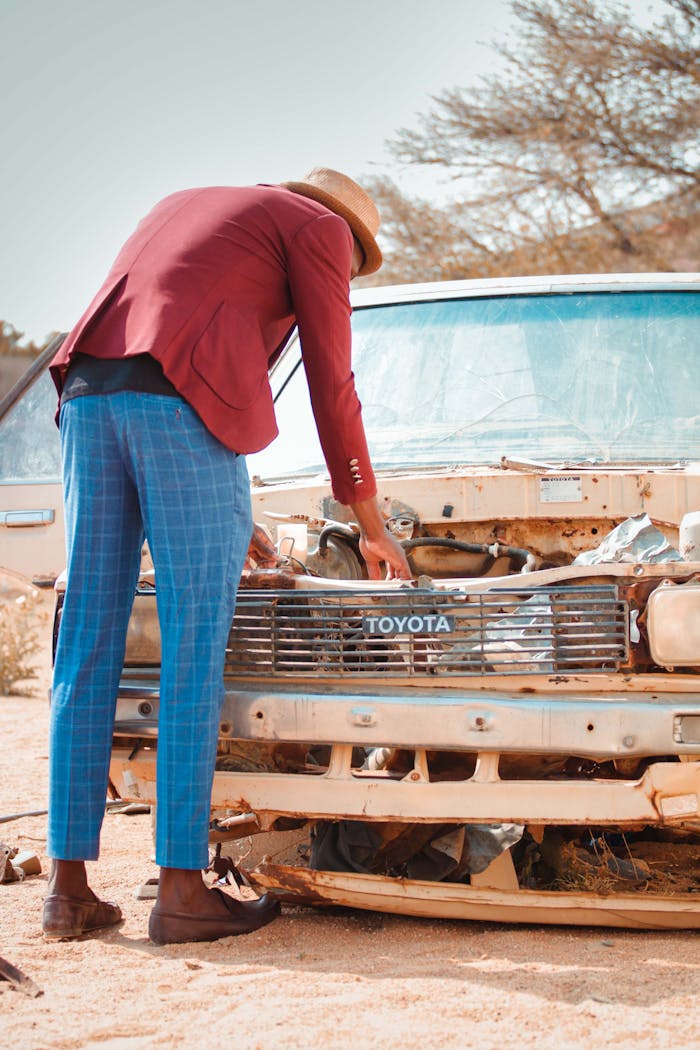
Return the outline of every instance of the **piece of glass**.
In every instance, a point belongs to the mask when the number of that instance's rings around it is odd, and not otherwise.
[[[37,481],[46,482],[60,481],[61,475],[59,433],[54,420],[57,403],[56,389],[47,369],[22,393],[0,421],[0,484]]]

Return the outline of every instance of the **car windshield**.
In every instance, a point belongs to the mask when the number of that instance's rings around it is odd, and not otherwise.
[[[403,303],[357,308],[353,315],[353,365],[372,457],[377,469],[498,463],[503,456],[551,462],[662,462],[700,459],[697,392],[700,387],[700,354],[697,347],[700,298],[694,292],[638,291],[518,295]],[[281,435],[268,450],[252,459],[251,472],[266,477],[325,470],[313,422],[303,370],[298,367],[275,404]]]

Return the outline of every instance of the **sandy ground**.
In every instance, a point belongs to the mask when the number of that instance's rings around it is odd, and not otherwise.
[[[37,1050],[95,1047],[108,1050],[165,1046],[258,1048],[371,1047],[375,1050],[423,1048],[593,1048],[700,1047],[700,939],[695,932],[655,933],[428,921],[358,912],[324,913],[288,908],[274,924],[248,937],[231,938],[209,945],[154,947],[146,937],[150,902],[135,900],[134,889],[153,875],[149,816],[114,815],[105,817],[101,860],[90,868],[94,889],[122,906],[126,922],[115,932],[80,942],[45,944],[39,926],[46,875],[0,886],[0,954],[20,968],[44,991],[32,1000],[0,980],[0,1040],[3,1046]],[[0,815],[45,807],[47,778],[47,663],[44,659],[34,697],[0,697]],[[34,817],[0,825],[0,842],[38,852],[46,872],[45,817]]]

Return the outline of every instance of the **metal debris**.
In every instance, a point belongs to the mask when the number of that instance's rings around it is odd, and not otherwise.
[[[20,851],[16,848],[0,842],[0,883],[10,883],[23,880],[27,876],[40,874],[42,869],[40,860],[34,851],[27,850]]]
[[[35,810],[0,816],[0,824],[10,822],[28,817],[43,816],[48,814],[48,809],[43,809],[41,810]]]
[[[2,957],[0,957],[0,980],[8,981],[14,989],[32,998],[36,998],[43,995],[43,990],[38,987],[30,978],[19,969]]]
[[[644,513],[629,517],[608,534],[597,548],[580,553],[573,561],[573,565],[589,565],[620,562],[653,564],[665,562],[682,560],[681,555],[673,548],[664,535],[652,522],[648,514]]]

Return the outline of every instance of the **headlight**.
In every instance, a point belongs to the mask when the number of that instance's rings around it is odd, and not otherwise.
[[[667,580],[660,584],[650,597],[647,606],[647,622],[650,651],[653,661],[663,667],[700,667],[700,584],[696,579],[680,586]]]

